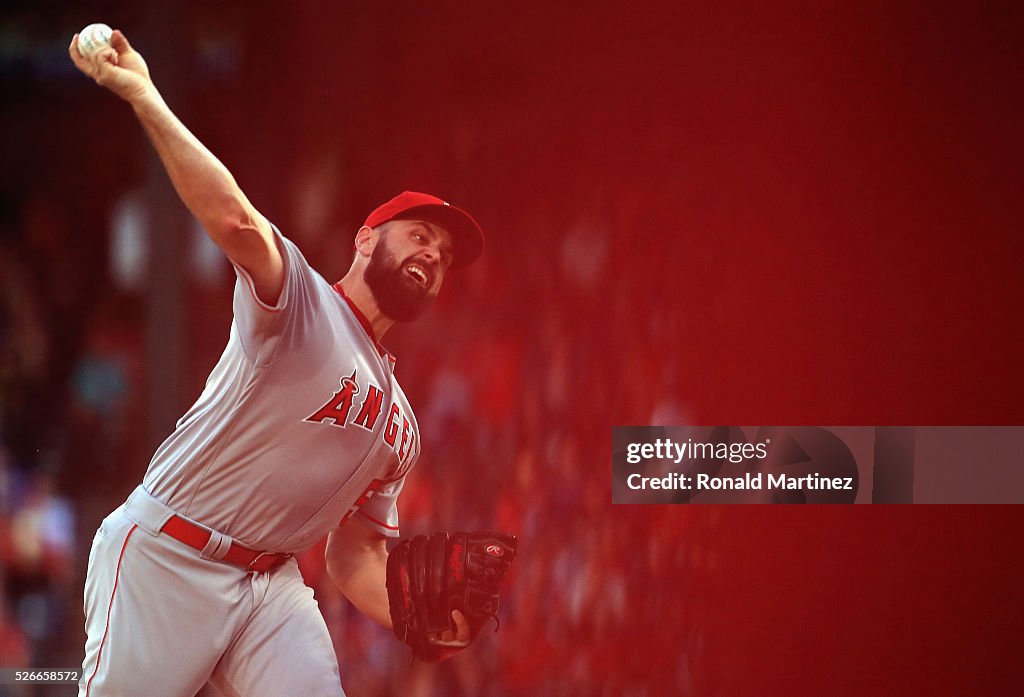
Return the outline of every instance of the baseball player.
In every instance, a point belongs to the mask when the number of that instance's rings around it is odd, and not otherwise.
[[[363,613],[396,632],[421,657],[437,661],[469,645],[479,627],[467,618],[495,613],[497,588],[489,581],[467,592],[467,577],[500,578],[514,554],[514,538],[496,533],[445,533],[403,541],[389,557],[384,541],[399,534],[396,499],[421,450],[416,418],[394,375],[395,360],[379,342],[395,321],[411,321],[431,303],[449,270],[470,264],[482,252],[483,234],[471,215],[430,195],[406,191],[373,211],[355,234],[352,268],[334,285],[311,269],[300,251],[254,208],[225,167],[175,117],[152,83],[144,59],[117,30],[110,46],[86,58],[78,53],[76,34],[69,50],[76,67],[132,106],[183,202],[232,262],[237,275],[229,340],[202,393],[155,454],[140,486],[98,528],[90,554],[85,592],[87,642],[79,696],[191,697],[209,681],[229,696],[343,695],[336,656],[311,589],[304,584],[293,555],[328,535],[327,568],[343,593]],[[451,578],[446,593],[465,599],[431,614],[418,604],[431,592],[417,584],[429,562],[433,579]]]

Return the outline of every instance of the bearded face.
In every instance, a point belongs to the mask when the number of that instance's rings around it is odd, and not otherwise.
[[[419,316],[430,304],[436,295],[433,282],[437,271],[434,264],[416,258],[415,253],[399,261],[388,240],[388,233],[383,233],[373,251],[364,274],[364,278],[383,314],[395,321],[408,322]]]

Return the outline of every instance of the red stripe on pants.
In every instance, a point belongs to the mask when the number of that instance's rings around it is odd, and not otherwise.
[[[108,605],[105,628],[97,654],[96,663],[92,674],[87,682],[86,693],[86,697],[88,697],[91,683],[97,672],[99,667],[103,648],[109,628],[111,610],[118,583],[121,563],[128,541],[138,526],[134,525],[129,531],[122,546],[119,556],[115,573],[115,579]]]

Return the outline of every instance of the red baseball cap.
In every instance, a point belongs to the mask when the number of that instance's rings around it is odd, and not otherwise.
[[[447,230],[452,235],[454,247],[451,268],[462,268],[469,265],[479,257],[482,252],[484,243],[483,233],[479,225],[473,217],[465,211],[435,196],[419,192],[405,191],[375,209],[365,220],[364,225],[372,228],[392,220],[423,220],[437,224]]]

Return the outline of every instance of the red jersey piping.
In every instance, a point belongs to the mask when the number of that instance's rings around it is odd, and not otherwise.
[[[370,521],[375,524],[386,529],[398,531],[399,527],[395,526],[391,526],[384,522],[377,520],[361,510],[358,512]]]
[[[383,347],[375,335],[371,324],[367,318],[351,299],[347,295],[344,291],[340,281],[332,286],[341,296],[344,299],[366,333],[377,349],[381,356],[389,358],[391,362],[395,362],[395,357]]]

